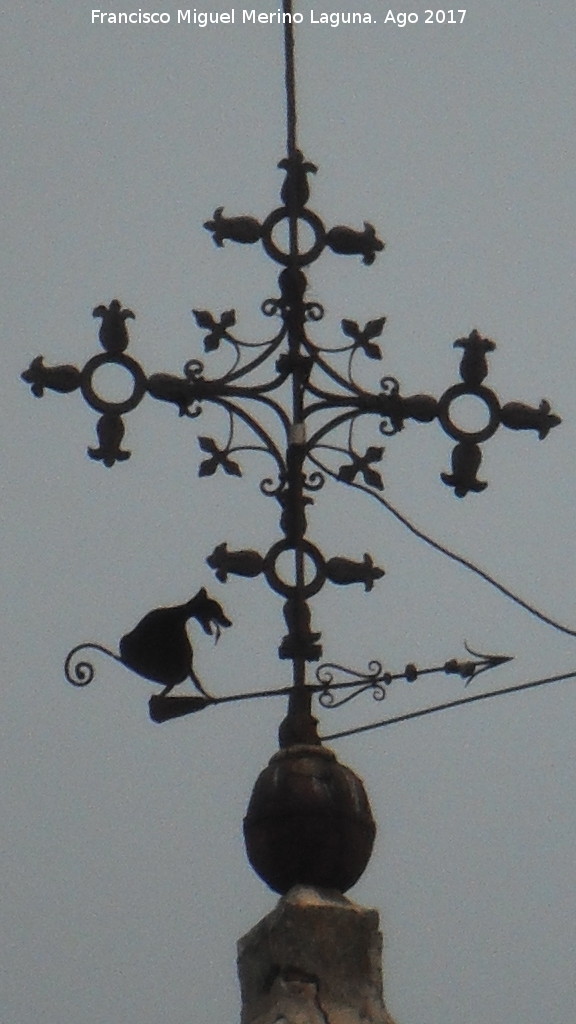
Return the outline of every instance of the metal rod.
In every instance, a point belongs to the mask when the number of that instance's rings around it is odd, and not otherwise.
[[[296,110],[295,87],[294,44],[294,39],[292,19],[292,0],[283,0],[284,26],[285,72],[285,78],[287,109],[287,150],[288,156],[293,156],[297,148],[296,137]]]
[[[294,43],[292,0],[283,0],[284,27],[285,71],[287,129],[287,156],[293,158],[297,150],[296,128],[297,124],[295,81]],[[291,692],[290,705],[292,712],[310,712],[311,694],[305,694],[301,689],[306,686],[306,668],[304,658],[294,658],[293,663],[293,682],[297,692]],[[289,440],[293,451],[289,485],[292,492],[290,499],[295,507],[303,509],[302,474],[303,448],[301,458],[294,460],[295,451],[294,438]],[[300,321],[302,317],[302,309],[291,311],[288,333],[289,348],[296,358],[300,353],[302,330],[302,322],[295,323],[296,318]],[[294,374],[292,380],[292,413],[293,431],[303,420],[303,401],[301,380],[298,374]],[[299,249],[297,213],[293,204],[289,212],[289,247],[292,269],[297,270]],[[305,583],[305,567],[302,547],[299,541],[294,551],[296,592],[302,593]]]

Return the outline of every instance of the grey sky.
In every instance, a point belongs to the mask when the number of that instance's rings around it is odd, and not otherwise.
[[[89,4],[67,0],[24,0],[1,12],[4,369],[0,383],[4,469],[2,549],[3,751],[0,1021],[4,1024],[198,1024],[239,1019],[235,940],[275,904],[245,861],[240,825],[254,779],[275,749],[281,701],[209,710],[198,718],[153,727],[147,717],[148,684],[101,658],[93,685],[79,692],[66,685],[61,668],[68,649],[86,638],[111,646],[151,607],[183,601],[205,583],[235,621],[215,649],[207,637],[197,644],[197,667],[217,693],[287,684],[289,666],[275,657],[284,628],[280,605],[259,580],[217,584],[204,559],[220,541],[265,551],[277,534],[276,512],[257,487],[270,468],[261,456],[243,457],[244,478],[199,480],[196,426],[150,398],[126,418],[130,461],[108,470],[85,457],[97,419],[77,394],[33,399],[18,376],[34,356],[80,366],[99,349],[92,307],[116,296],[136,312],[129,349],[148,371],[178,372],[203,349],[189,309],[237,310],[239,337],[265,339],[270,325],[259,313],[260,302],[277,293],[276,268],[257,247],[215,247],[202,225],[221,204],[228,213],[265,217],[278,203],[285,140],[280,30],[275,26],[177,27],[175,3],[170,26],[92,26]],[[328,224],[373,222],[388,245],[373,267],[327,253],[311,270],[311,295],[327,309],[315,336],[330,342],[344,316],[361,322],[385,314],[384,360],[365,381],[373,389],[385,373],[399,377],[404,392],[439,395],[458,379],[459,352],[451,344],[474,327],[497,342],[487,381],[504,400],[550,401],[564,422],[547,440],[502,429],[486,444],[482,472],[488,490],[460,501],[440,482],[452,445],[436,424],[411,426],[385,443],[385,496],[434,537],[477,563],[542,610],[576,628],[573,594],[576,415],[574,338],[574,7],[567,2],[472,0],[462,25],[424,25],[425,5],[412,5],[420,23],[401,29],[385,23],[386,3],[368,0],[375,25],[335,29],[307,24],[296,35],[301,148],[318,166],[310,204]],[[400,1024],[561,1024],[574,1019],[576,797],[573,779],[576,688],[570,682],[338,742],[337,754],[364,777],[380,828],[372,863],[351,896],[383,914],[387,1003]],[[414,539],[375,502],[328,482],[318,495],[310,525],[328,552],[358,557],[368,550],[387,571],[370,596],[352,588],[325,590],[315,603],[326,658],[362,668],[375,656],[396,672],[408,661],[429,665],[462,654],[464,640],[481,650],[515,654],[514,662],[468,688],[502,686],[576,668],[576,642],[539,623],[484,584]],[[346,711],[323,712],[324,732],[463,695],[460,683],[442,677],[391,690],[384,707],[361,698]],[[197,427],[218,437],[227,426],[208,410]],[[316,12],[336,9],[320,0]]]

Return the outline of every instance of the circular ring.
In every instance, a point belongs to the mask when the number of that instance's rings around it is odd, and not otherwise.
[[[142,369],[134,359],[122,353],[117,354],[101,353],[90,359],[81,372],[81,389],[86,402],[95,410],[102,413],[110,413],[121,415],[134,409],[142,399],[146,391],[146,378]],[[120,402],[110,402],[100,397],[95,391],[92,384],[93,375],[100,367],[108,364],[117,365],[126,369],[133,378],[133,389],[130,397]]]
[[[283,207],[274,211],[267,217],[262,226],[261,235],[263,245],[268,255],[277,262],[285,266],[290,265],[294,262],[297,266],[304,266],[316,260],[324,247],[326,234],[323,223],[317,215],[307,210],[302,210],[297,214],[296,219],[305,221],[313,231],[316,240],[310,249],[303,253],[297,253],[293,256],[289,253],[283,252],[274,242],[272,238],[273,229],[282,221],[291,219],[287,208]]]
[[[285,583],[278,575],[275,564],[278,558],[286,550],[297,550],[295,546],[287,540],[281,540],[271,547],[264,560],[264,573],[270,587],[277,592],[288,598],[299,595],[306,599],[317,593],[322,587],[326,581],[325,560],[320,551],[309,541],[303,540],[299,543],[303,553],[309,556],[314,565],[316,572],[315,578],[301,588]]]
[[[475,387],[462,383],[449,388],[439,400],[437,417],[446,433],[457,441],[466,441],[477,444],[486,440],[494,434],[500,423],[500,408],[497,396],[489,389],[482,386]],[[450,404],[463,395],[467,395],[481,399],[487,407],[489,416],[489,422],[483,429],[476,431],[467,431],[457,426],[450,417]]]

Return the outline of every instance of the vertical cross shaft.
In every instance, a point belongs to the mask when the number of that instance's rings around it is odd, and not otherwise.
[[[304,602],[305,566],[302,542],[305,530],[303,483],[304,442],[303,373],[295,368],[301,366],[301,339],[303,335],[305,318],[302,290],[298,288],[300,273],[298,267],[298,208],[293,196],[287,200],[289,219],[289,258],[288,271],[294,281],[293,300],[287,319],[289,352],[294,370],[292,376],[292,426],[286,462],[288,470],[287,501],[292,510],[292,520],[298,524],[294,550],[296,606],[301,608]],[[288,719],[284,730],[288,744],[296,738],[311,740],[317,735],[311,712],[312,693],[306,687],[306,662],[302,656],[293,659],[293,675],[294,689],[289,700]],[[297,120],[295,86],[294,39],[292,10],[292,0],[283,0],[286,108],[287,130],[287,158],[294,161],[297,151]]]

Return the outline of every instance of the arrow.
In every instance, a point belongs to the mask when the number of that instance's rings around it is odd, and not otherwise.
[[[471,649],[465,641],[464,645],[468,653],[479,660],[475,662],[470,661],[460,663],[456,661],[450,661],[445,663],[444,670],[445,674],[458,674],[466,680],[465,685],[466,687],[472,678],[512,660],[513,656],[495,655],[483,655]]]
[[[477,661],[460,661],[452,659],[439,666],[419,669],[412,663],[408,664],[403,671],[395,674],[383,671],[380,662],[372,662],[373,671],[363,676],[353,672],[356,678],[339,682],[333,682],[333,671],[339,671],[352,674],[353,671],[335,663],[327,663],[319,667],[316,673],[318,683],[306,687],[314,693],[319,693],[321,703],[326,707],[338,707],[364,692],[371,689],[378,700],[385,696],[385,687],[398,680],[413,682],[420,676],[438,673],[457,675],[466,680],[466,686],[474,676],[512,660],[511,656],[495,655],[482,655],[472,651],[466,643],[466,649]],[[198,696],[171,696],[153,695],[149,702],[149,711],[152,721],[159,723],[196,713],[210,706],[273,697],[289,696],[295,687],[291,686],[211,698]],[[337,702],[326,698],[335,690],[354,689],[354,693]]]

